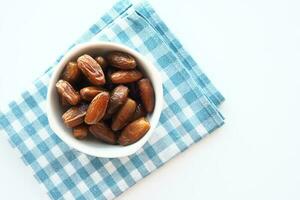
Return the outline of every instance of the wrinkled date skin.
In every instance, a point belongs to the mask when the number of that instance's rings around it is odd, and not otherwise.
[[[90,56],[86,54],[82,56],[80,56],[77,60],[78,66],[81,71],[87,78],[92,84],[97,85],[104,85],[105,83],[105,77],[102,69],[96,60],[95,60]]]
[[[106,60],[101,56],[96,57],[95,59],[102,69],[104,72],[106,70],[107,66],[108,65]]]
[[[63,108],[66,109],[66,108],[70,107],[70,105],[65,98],[66,97],[61,96],[60,98],[60,102]]]
[[[138,83],[139,90],[141,99],[145,108],[145,110],[149,113],[153,112],[155,103],[155,100],[154,91],[150,80],[143,78],[145,79],[141,79]]]
[[[121,134],[118,140],[119,144],[123,145],[124,146],[129,145],[134,143],[143,137],[147,132],[150,128],[150,123],[143,117],[132,122],[125,127],[121,133]]]
[[[140,71],[136,70],[119,70],[121,71],[117,71],[111,74],[110,78],[112,82],[112,83],[119,84],[129,83],[137,81],[143,77],[143,75]]]
[[[80,95],[82,99],[88,101],[92,101],[95,96],[101,92],[105,91],[104,90],[99,88],[100,87],[91,86],[87,86],[89,87],[85,87],[80,90]]]
[[[64,80],[59,80],[56,84],[57,91],[59,95],[71,105],[75,105],[79,103],[80,99],[80,96],[78,92],[73,88],[71,84]]]
[[[85,115],[86,115],[86,111],[88,107],[88,105],[84,104],[74,107],[72,107],[65,112],[62,116],[63,121],[66,126],[70,128],[76,127],[77,126],[83,123]]]
[[[133,115],[130,120],[130,122],[142,117],[146,116],[147,113],[146,112],[142,104],[138,104],[136,107],[135,111]]]
[[[80,71],[76,62],[69,62],[65,68],[62,74],[62,79],[68,81],[68,82],[73,84],[79,81],[80,79],[81,72]]]
[[[130,98],[129,97],[125,103],[114,117],[113,116],[112,124],[111,126],[113,131],[117,131],[122,129],[129,121],[134,113],[136,108],[136,102]]]
[[[121,52],[112,52],[107,55],[107,59],[110,65],[114,66],[115,67],[120,69],[127,70],[136,68],[136,64],[137,66],[135,59],[131,55]]]
[[[108,105],[109,99],[109,93],[107,92],[100,92],[92,101],[89,106],[87,110],[86,115],[84,120],[86,124],[94,124],[101,120],[103,117],[106,111]]]
[[[126,86],[120,85],[116,87],[111,93],[110,99],[107,111],[107,115],[111,116],[113,114],[126,102],[128,96],[129,90]]]
[[[74,137],[81,140],[86,138],[88,134],[88,126],[84,124],[82,124],[73,128],[73,132],[72,132]]]
[[[89,130],[94,136],[95,137],[100,140],[106,143],[112,144],[116,144],[117,141],[117,137],[115,133],[103,122],[99,122],[95,124],[90,126],[89,129]]]

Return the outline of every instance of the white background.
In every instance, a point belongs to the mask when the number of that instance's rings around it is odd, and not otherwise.
[[[286,199],[293,200],[300,199],[300,126],[300,106],[300,0],[223,0],[197,1],[151,0],[152,4],[160,15],[225,96],[227,101],[220,108],[226,118],[226,124],[212,135],[199,142],[121,195],[119,199],[133,200],[148,199],[203,199],[208,200],[231,199]],[[12,0],[8,1],[0,0],[0,101],[2,106],[10,101],[34,79],[40,75],[72,42],[112,5],[114,1],[97,0],[85,1],[64,1]],[[0,134],[0,199],[24,199],[39,200],[47,198],[30,172],[23,164],[15,150],[11,148],[4,136]]]

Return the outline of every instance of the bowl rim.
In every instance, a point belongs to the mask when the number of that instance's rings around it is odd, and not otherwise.
[[[162,111],[163,103],[163,91],[162,82],[161,78],[160,73],[157,69],[147,58],[140,53],[135,50],[124,45],[119,43],[111,42],[96,41],[94,42],[87,42],[76,45],[69,50],[54,67],[50,79],[48,87],[47,96],[47,114],[49,125],[52,131],[64,142],[71,147],[81,152],[95,157],[112,158],[128,156],[134,153],[140,149],[148,140],[151,136],[157,125]],[[154,88],[155,96],[155,108],[152,114],[151,119],[151,128],[140,140],[135,143],[131,145],[125,146],[121,146],[120,150],[118,151],[111,152],[107,150],[103,151],[96,151],[92,152],[89,148],[86,148],[84,144],[80,145],[76,144],[74,140],[70,140],[66,134],[66,132],[61,130],[60,125],[56,123],[54,109],[50,108],[54,100],[55,101],[51,94],[60,75],[66,63],[73,57],[81,51],[92,51],[93,48],[99,48],[99,46],[108,46],[112,48],[116,48],[117,51],[123,51],[128,53],[132,55],[143,62],[144,65],[140,68],[147,69],[148,78],[152,77],[151,83],[153,81],[153,77],[155,77],[155,83],[152,83]]]

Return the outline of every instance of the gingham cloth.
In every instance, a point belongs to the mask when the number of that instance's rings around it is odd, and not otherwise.
[[[158,126],[149,141],[136,153],[128,157],[109,159],[93,157],[79,152],[73,149],[60,140],[50,128],[47,120],[46,107],[46,100],[47,86],[53,69],[62,56],[40,77],[16,100],[11,102],[0,114],[1,132],[7,135],[12,146],[18,150],[25,164],[31,168],[34,175],[52,199],[112,199],[117,196],[175,156],[223,124],[223,119],[216,108],[225,98],[216,90],[205,74],[200,71],[199,67],[191,57],[183,48],[179,41],[172,35],[167,27],[147,2],[142,2],[134,4],[128,1],[120,1],[84,34],[70,48],[79,43],[94,40],[105,40],[119,42],[137,50],[151,60],[161,73],[163,84],[164,98],[165,102]]]

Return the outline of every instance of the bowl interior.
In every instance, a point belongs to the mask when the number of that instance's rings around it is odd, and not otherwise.
[[[151,135],[158,122],[162,107],[162,85],[159,73],[153,65],[139,53],[125,46],[119,44],[106,42],[95,42],[91,43],[87,43],[78,45],[69,51],[55,68],[50,81],[47,99],[48,107],[48,118],[51,129],[66,143],[72,147],[82,152],[93,156],[102,157],[120,157],[129,155],[141,148]],[[64,125],[61,117],[63,113],[56,90],[55,85],[59,78],[66,64],[70,61],[76,61],[78,57],[84,54],[88,54],[92,56],[102,55],[110,51],[121,51],[126,52],[134,56],[138,64],[138,69],[142,71],[146,77],[147,77],[151,80],[155,94],[155,105],[154,112],[148,115],[147,117],[151,125],[150,129],[142,139],[135,143],[127,146],[113,145],[106,144],[91,137],[84,140],[77,140],[72,135],[72,130]]]

